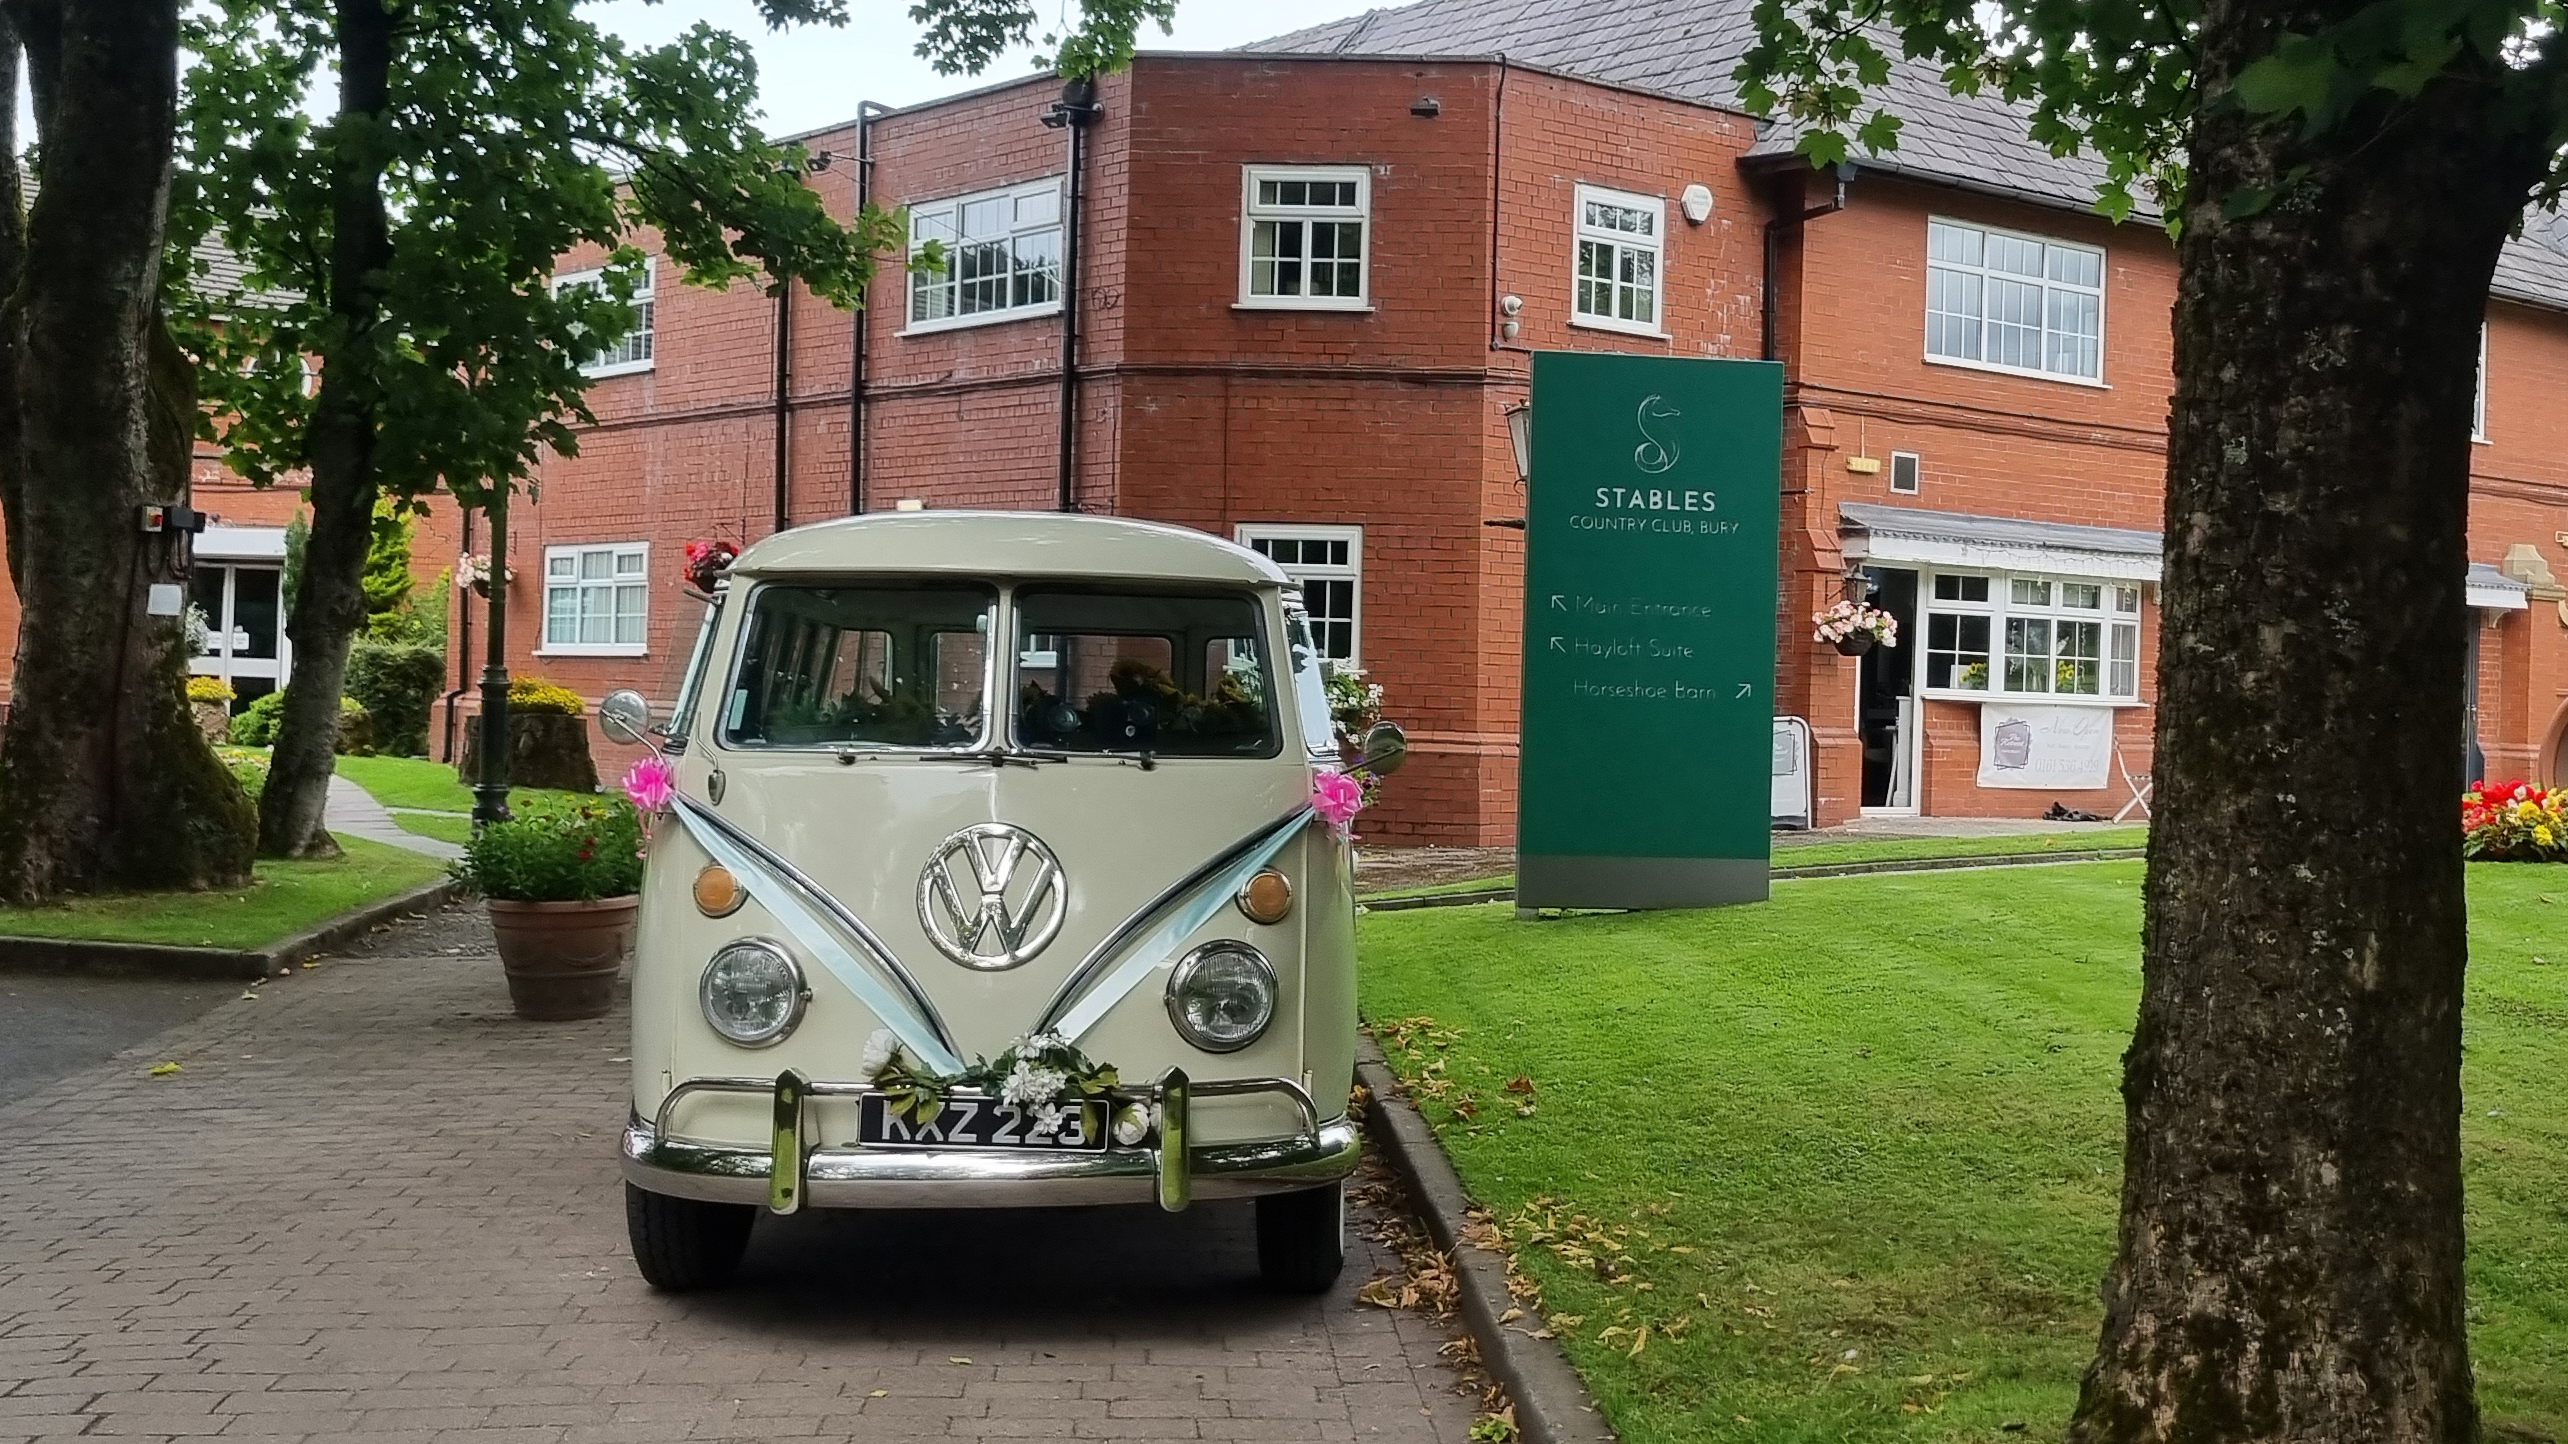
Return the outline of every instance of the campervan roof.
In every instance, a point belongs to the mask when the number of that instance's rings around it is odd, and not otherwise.
[[[995,577],[1169,578],[1253,585],[1285,585],[1287,577],[1265,556],[1215,536],[1183,527],[1121,519],[1038,512],[943,511],[875,513],[804,526],[765,538],[741,553],[730,570],[736,575],[765,576],[859,572],[954,573]]]

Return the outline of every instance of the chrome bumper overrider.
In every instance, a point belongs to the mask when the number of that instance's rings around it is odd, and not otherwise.
[[[808,1102],[815,1097],[857,1097],[871,1090],[864,1084],[811,1081],[792,1071],[776,1079],[698,1077],[674,1088],[649,1121],[635,1115],[624,1130],[621,1152],[625,1178],[650,1192],[709,1201],[764,1204],[780,1214],[805,1207],[1017,1207],[1157,1201],[1165,1210],[1183,1210],[1194,1197],[1238,1198],[1332,1183],[1354,1169],[1361,1146],[1348,1118],[1323,1121],[1305,1090],[1283,1078],[1191,1082],[1172,1068],[1147,1088],[1118,1089],[1114,1100],[1157,1104],[1162,1122],[1156,1143],[1094,1151],[812,1145],[808,1139]],[[704,1143],[670,1135],[672,1107],[691,1093],[761,1094],[773,1100],[775,1128],[770,1148]],[[1304,1125],[1298,1136],[1240,1143],[1189,1144],[1191,1099],[1278,1093],[1292,1102]]]

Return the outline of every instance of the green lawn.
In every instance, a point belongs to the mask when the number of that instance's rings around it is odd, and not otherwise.
[[[392,813],[393,820],[400,828],[411,833],[461,845],[469,840],[472,829],[470,817],[440,813],[404,812]]]
[[[387,807],[469,814],[474,804],[473,794],[459,779],[454,767],[424,759],[344,756],[337,758],[336,770]],[[570,793],[541,789],[518,788],[511,791],[512,806],[532,798],[576,796]],[[412,825],[408,830],[434,836],[445,835]]]
[[[1361,921],[1364,1008],[1445,1138],[1470,1189],[1505,1224],[1554,1326],[1627,1442],[2058,1439],[2098,1329],[2097,1283],[2111,1255],[2120,1147],[2119,1059],[2135,1012],[2140,862],[1785,883],[1760,907],[1518,923],[1504,906],[1372,914]],[[2522,1439],[2568,1437],[2568,1107],[2568,871],[2481,865],[2470,872],[2473,917],[2466,1074],[2473,1342],[2483,1410],[2492,1429]]]
[[[105,895],[50,906],[0,908],[0,935],[172,944],[240,949],[259,949],[351,909],[416,888],[443,875],[444,865],[435,859],[378,843],[342,836],[346,857],[335,861],[259,861],[251,887],[231,891]]]
[[[1964,838],[1900,838],[1800,845],[1777,845],[1773,850],[1773,866],[1780,868],[1969,857],[2029,855],[2143,847],[2147,837],[2146,827],[2126,827],[2084,832]],[[1476,879],[1391,889],[1363,894],[1366,901],[1513,888],[1512,872]]]

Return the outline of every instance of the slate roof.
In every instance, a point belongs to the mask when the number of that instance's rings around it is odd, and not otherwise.
[[[1721,109],[1740,110],[1732,74],[1753,38],[1752,0],[1420,0],[1253,43],[1243,50],[1344,56],[1497,58]],[[1858,167],[2040,204],[2084,211],[2091,209],[2104,168],[2093,156],[2057,157],[2030,138],[2025,111],[1998,98],[1951,95],[1933,64],[1898,59],[1896,43],[1884,44],[1893,66],[1882,96],[1904,123],[1898,149],[1883,157],[1857,156]],[[2528,214],[2525,236],[2507,245],[2495,274],[2492,293],[2501,298],[2568,311],[2568,218]],[[1799,134],[1789,123],[1769,125],[1749,155],[1789,156]]]
[[[2163,550],[2160,532],[1933,511],[1875,504],[1847,502],[1840,504],[1841,532],[1990,545],[2157,558]]]

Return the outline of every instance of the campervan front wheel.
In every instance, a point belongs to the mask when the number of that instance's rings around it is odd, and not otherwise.
[[[1345,1252],[1345,1207],[1342,1185],[1333,1183],[1320,1188],[1262,1196],[1255,1201],[1258,1251],[1262,1279],[1269,1288],[1286,1293],[1315,1294],[1329,1289],[1342,1269]]]
[[[674,1292],[711,1287],[728,1279],[744,1253],[756,1214],[755,1205],[704,1202],[655,1193],[626,1183],[628,1230],[632,1255],[643,1278],[656,1289]]]

